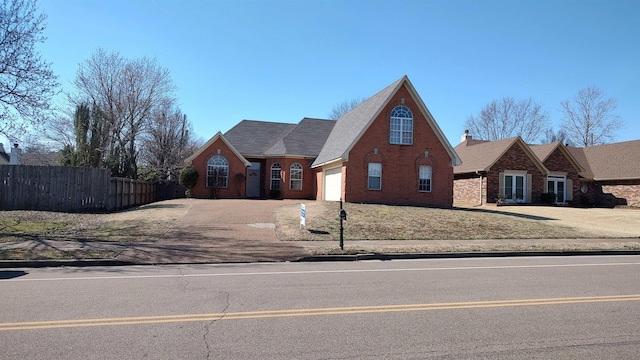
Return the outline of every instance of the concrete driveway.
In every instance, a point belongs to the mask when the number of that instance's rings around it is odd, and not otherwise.
[[[542,218],[552,224],[574,227],[584,231],[590,232],[600,236],[625,238],[628,237],[640,238],[640,209],[624,209],[582,208],[560,207],[538,206],[489,206],[475,207],[471,209],[481,209],[487,211],[509,213],[527,215],[538,218]]]
[[[177,199],[155,203],[150,205],[158,207],[166,206],[166,212],[179,215],[179,219],[161,240],[151,243],[132,243],[116,258],[118,260],[149,264],[170,263],[202,263],[237,262],[293,261],[309,255],[302,244],[280,241],[275,236],[274,209],[297,202],[292,200],[229,200]],[[162,216],[161,211],[158,216]]]

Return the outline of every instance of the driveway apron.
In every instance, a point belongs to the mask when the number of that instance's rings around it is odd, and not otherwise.
[[[190,199],[188,203],[190,207],[183,217],[162,239],[152,243],[142,243],[134,244],[118,256],[118,260],[144,264],[173,263],[214,263],[280,261],[293,261],[309,255],[303,246],[290,242],[279,241],[276,237],[273,210],[296,201],[258,200],[208,200]]]

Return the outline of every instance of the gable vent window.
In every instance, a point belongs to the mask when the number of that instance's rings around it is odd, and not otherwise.
[[[280,190],[281,178],[281,171],[282,171],[281,167],[279,163],[274,163],[271,167],[271,174],[270,189],[273,190]]]
[[[206,186],[211,187],[228,188],[228,181],[229,165],[227,159],[220,155],[216,155],[210,159],[207,164],[207,171]]]
[[[408,145],[412,144],[413,132],[413,118],[412,113],[406,106],[397,106],[391,111],[390,126],[390,144],[397,144]]]
[[[293,190],[302,190],[302,180],[303,170],[302,166],[298,163],[295,163],[291,165],[289,179],[290,177],[290,189]]]

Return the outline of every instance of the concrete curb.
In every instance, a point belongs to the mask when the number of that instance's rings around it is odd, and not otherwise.
[[[31,268],[54,267],[82,267],[105,266],[117,266],[138,265],[134,263],[109,259],[82,260],[76,259],[72,259],[68,260],[0,260],[0,268]]]
[[[527,257],[545,256],[549,257],[560,256],[605,256],[628,255],[640,255],[640,250],[585,250],[581,251],[555,251],[487,252],[465,252],[433,253],[371,253],[347,255],[318,255],[301,258],[292,262],[334,262],[377,260],[386,261],[395,260],[428,259],[469,258]],[[110,259],[98,259],[94,260],[33,260],[29,261],[15,260],[0,260],[0,268],[32,268],[55,267],[90,267],[125,266],[183,265],[210,264],[201,262],[172,262],[151,264],[130,262]],[[248,262],[225,262],[229,264],[236,264]]]
[[[374,253],[347,255],[317,255],[299,259],[298,262],[349,261],[380,260],[425,259],[468,258],[517,257],[554,256],[603,256],[626,255],[640,255],[640,250],[589,250],[575,251],[552,251],[490,252],[460,252],[438,253]]]

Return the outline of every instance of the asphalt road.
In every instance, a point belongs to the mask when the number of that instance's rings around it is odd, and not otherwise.
[[[427,358],[460,359],[637,358],[640,348],[640,256],[606,257],[506,258],[352,262],[89,268],[60,268],[0,270],[0,359],[420,359]]]

